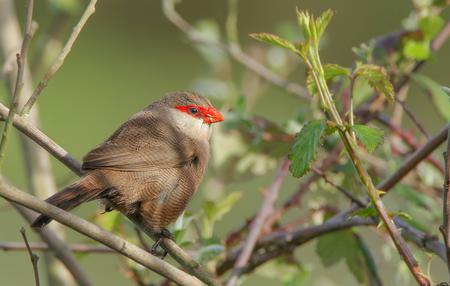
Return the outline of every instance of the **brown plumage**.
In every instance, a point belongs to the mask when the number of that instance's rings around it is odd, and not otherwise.
[[[209,156],[209,140],[211,133],[211,123],[222,121],[223,117],[206,98],[192,92],[175,92],[165,96],[134,115],[126,122],[109,138],[102,144],[92,150],[84,157],[82,167],[86,174],[80,179],[60,192],[47,199],[48,202],[66,210],[70,210],[84,202],[96,199],[104,199],[107,203],[108,209],[115,209],[125,214],[137,217],[156,232],[162,231],[181,214],[197,189],[205,171]],[[42,214],[31,226],[40,228],[52,220],[48,217]]]

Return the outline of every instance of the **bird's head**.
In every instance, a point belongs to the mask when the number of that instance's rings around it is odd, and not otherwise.
[[[186,92],[183,91],[179,92],[174,92],[166,95],[159,101],[170,108],[171,120],[184,131],[194,134],[199,133],[198,136],[202,133],[206,133],[208,138],[209,138],[211,130],[210,125],[224,120],[223,116],[211,103],[207,98],[193,92]]]

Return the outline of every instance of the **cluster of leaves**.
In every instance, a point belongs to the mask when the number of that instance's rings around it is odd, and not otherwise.
[[[318,56],[318,48],[320,40],[333,15],[332,10],[328,10],[316,19],[307,12],[297,11],[298,19],[306,39],[303,43],[293,43],[276,35],[265,33],[250,34],[252,37],[260,41],[281,47],[281,48],[289,50],[300,56],[309,68],[307,80],[307,85],[310,92],[314,95],[321,94],[317,85],[317,77],[313,72],[318,69],[322,73],[325,80],[330,81],[337,77],[343,76],[353,81],[359,78],[364,79],[375,91],[383,94],[392,101],[394,96],[394,89],[384,68],[382,67],[370,64],[358,64],[354,70],[340,66],[336,64],[328,64],[322,65],[317,62]],[[329,136],[343,126],[330,125],[324,120],[315,120],[306,124],[296,136],[290,152],[289,157],[292,163],[290,169],[292,174],[296,177],[300,177],[304,175],[309,171],[316,156],[317,150],[323,136]],[[379,129],[374,128],[364,125],[349,126],[363,145],[372,153],[383,140],[383,131]]]

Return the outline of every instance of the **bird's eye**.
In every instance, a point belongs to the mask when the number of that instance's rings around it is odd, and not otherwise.
[[[192,108],[189,108],[189,112],[192,114],[194,114],[194,115],[198,113],[198,109],[194,107],[190,107]]]

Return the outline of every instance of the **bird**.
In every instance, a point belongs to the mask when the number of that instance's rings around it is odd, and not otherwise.
[[[212,131],[212,124],[223,121],[224,117],[211,103],[208,99],[194,92],[176,91],[165,95],[142,110],[133,115],[124,123],[107,139],[84,156],[82,166],[83,175],[76,181],[57,193],[46,199],[46,202],[68,211],[88,201],[100,200],[106,203],[105,211],[117,210],[127,216],[136,218],[150,228],[155,235],[172,238],[167,226],[177,219],[185,209],[188,203],[197,190],[207,167],[209,156],[209,142]],[[32,228],[42,228],[53,219],[42,214],[32,224]]]

